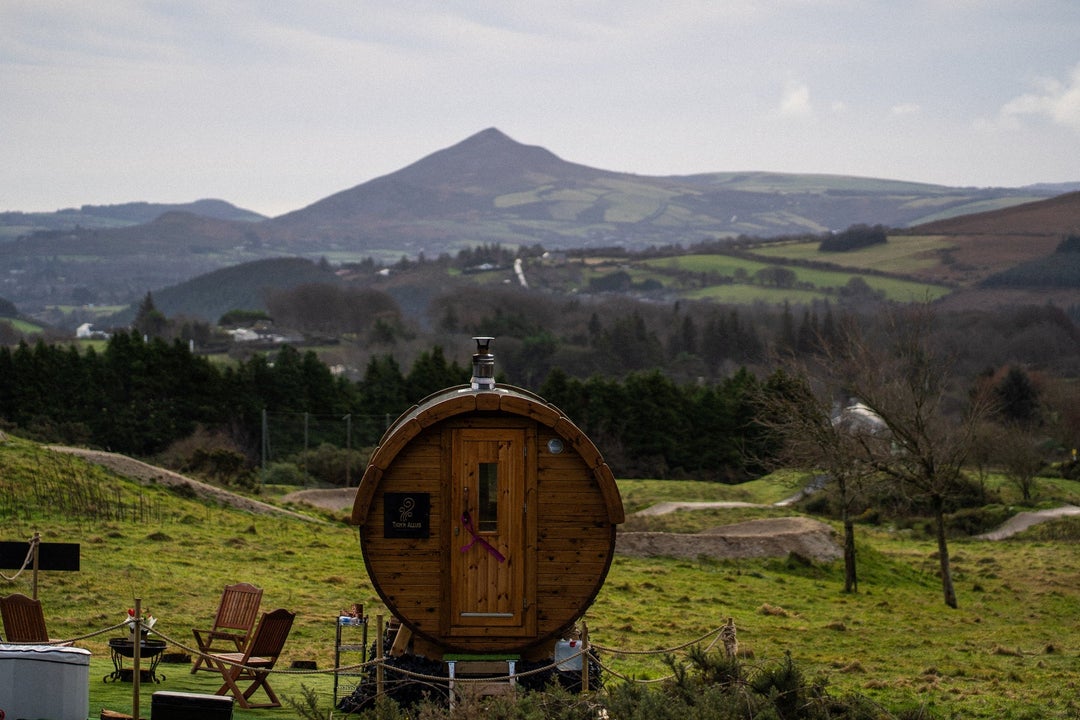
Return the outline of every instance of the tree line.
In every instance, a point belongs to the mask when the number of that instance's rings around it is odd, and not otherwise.
[[[263,412],[350,416],[353,448],[376,445],[390,420],[435,391],[468,382],[472,369],[448,360],[440,347],[421,353],[406,372],[390,354],[372,357],[359,381],[335,375],[315,354],[284,346],[271,355],[260,354],[239,362],[223,365],[191,352],[185,343],[148,338],[134,332],[112,336],[102,351],[41,343],[0,347],[0,419],[37,439],[86,445],[141,457],[153,457],[200,430],[227,435],[253,465],[259,461]],[[756,442],[750,419],[750,399],[759,382],[745,369],[714,385],[680,385],[657,370],[634,372],[616,380],[598,375],[583,380],[554,368],[536,389],[597,440],[619,476],[694,477],[732,481],[743,480],[756,470],[745,450]],[[343,444],[339,431],[301,438],[298,430],[289,440],[277,440],[279,452],[300,452],[302,445]]]

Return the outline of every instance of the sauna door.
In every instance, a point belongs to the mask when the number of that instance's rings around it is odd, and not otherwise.
[[[535,604],[527,594],[528,553],[527,500],[526,433],[523,429],[463,428],[453,430],[451,512],[452,533],[446,593],[449,599],[448,633],[455,636],[502,635],[524,636],[535,629]]]

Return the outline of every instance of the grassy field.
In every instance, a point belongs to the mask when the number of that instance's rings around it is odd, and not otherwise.
[[[780,260],[805,260],[830,263],[855,269],[881,270],[899,274],[913,273],[940,264],[940,251],[949,249],[954,244],[942,236],[891,236],[887,243],[871,246],[848,252],[818,252],[819,242],[799,242],[767,243],[753,248],[754,254]]]
[[[615,557],[605,585],[586,617],[595,644],[619,650],[658,650],[677,646],[719,627],[728,616],[735,619],[745,664],[778,663],[788,652],[805,673],[827,684],[833,694],[860,693],[893,711],[921,708],[940,718],[1076,718],[1080,712],[1080,521],[1053,523],[1006,542],[953,539],[951,546],[960,609],[950,611],[942,601],[933,541],[912,530],[859,526],[859,593],[842,593],[843,567],[808,563],[795,558],[732,560]],[[355,531],[336,518],[313,513],[310,520],[265,516],[200,503],[155,485],[142,487],[83,462],[10,437],[0,445],[0,512],[6,541],[25,541],[38,531],[46,542],[78,542],[82,548],[80,572],[40,572],[39,589],[51,635],[68,638],[103,633],[77,642],[92,651],[90,692],[92,717],[103,708],[131,712],[130,684],[101,682],[112,669],[105,643],[137,597],[159,620],[156,629],[175,643],[191,645],[191,627],[203,627],[211,619],[223,584],[247,580],[264,588],[263,609],[285,607],[298,613],[280,670],[299,660],[314,661],[322,672],[332,667],[335,619],[341,609],[360,601],[372,616],[383,611],[365,572]],[[628,513],[665,500],[733,500],[768,504],[788,496],[801,482],[795,475],[740,485],[647,480],[619,482]],[[651,529],[686,531],[789,511],[739,508],[659,517]],[[154,689],[211,693],[219,686],[209,674],[189,675],[189,665],[160,665],[165,682],[143,688],[143,713],[147,714]],[[272,682],[280,696],[300,700],[303,688],[313,689],[326,709],[331,704],[332,675],[276,673]],[[667,674],[660,655],[622,655],[605,650],[600,659],[617,674],[637,678],[656,678]],[[1038,487],[1044,504],[1080,498],[1078,483],[1044,482]],[[297,718],[289,708],[234,712],[234,718]],[[30,592],[27,576],[0,582],[4,592]]]
[[[22,319],[14,318],[0,318],[0,321],[11,325],[17,332],[29,335],[30,334],[41,332],[42,326],[32,323]]]
[[[938,298],[948,294],[949,289],[936,285],[898,278],[805,267],[785,266],[794,273],[796,283],[805,287],[783,288],[741,283],[708,286],[687,295],[696,299],[709,299],[721,302],[748,302],[761,301],[775,303],[786,301],[794,303],[826,297],[821,291],[835,291],[845,286],[855,276],[862,278],[869,287],[884,294],[887,299],[905,302]],[[770,266],[768,262],[722,255],[687,255],[646,261],[640,264],[659,268],[734,277],[740,275],[751,279],[758,271]],[[767,250],[779,259],[799,259],[800,255],[808,251],[806,243],[771,246]],[[869,269],[871,265],[860,265],[848,258],[853,269]],[[829,258],[818,257],[821,261],[833,261]],[[861,262],[871,263],[868,258]]]

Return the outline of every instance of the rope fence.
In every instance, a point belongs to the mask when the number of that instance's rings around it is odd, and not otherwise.
[[[387,671],[416,682],[448,687],[451,707],[454,703],[454,684],[488,684],[502,682],[516,683],[517,680],[557,670],[562,674],[564,667],[580,664],[582,692],[589,692],[590,663],[594,663],[601,670],[623,681],[644,684],[662,683],[675,677],[674,673],[655,679],[639,679],[620,673],[601,661],[594,651],[610,653],[614,656],[669,656],[710,640],[704,651],[709,652],[722,640],[728,658],[734,658],[737,651],[734,621],[729,617],[726,624],[683,643],[667,648],[648,650],[621,649],[590,643],[587,624],[581,621],[580,649],[571,654],[555,658],[551,663],[519,672],[509,665],[507,675],[456,676],[451,665],[449,675],[426,674],[394,664],[394,657],[384,657],[383,648],[385,643],[383,617],[378,615],[378,656],[365,662],[324,669],[295,668],[283,669],[264,665],[245,665],[221,654],[208,653],[144,625],[141,613],[141,599],[136,597],[134,615],[122,622],[71,638],[29,643],[8,642],[8,645],[68,646],[125,628],[130,629],[132,641],[132,697],[133,717],[138,717],[141,673],[141,642],[135,643],[135,637],[147,638],[152,634],[169,646],[179,649],[226,676],[225,665],[233,668],[232,673],[247,673],[293,675],[334,675],[347,674],[354,677],[375,670],[376,684],[376,697],[383,696],[386,682],[385,675]],[[40,536],[36,532],[29,544],[27,556],[13,578],[0,573],[5,580],[14,581],[31,566],[34,570],[36,598],[37,549],[40,545]],[[335,677],[335,702],[337,698],[337,681]]]
[[[40,544],[40,533],[35,533],[29,541],[29,548],[25,559],[22,565],[13,576],[8,576],[0,571],[0,577],[12,583],[19,578],[23,572],[27,570],[31,565],[36,553],[37,548]]]
[[[170,646],[211,663],[221,663],[245,670],[257,670],[271,674],[292,675],[315,675],[350,674],[375,668],[381,665],[397,674],[417,680],[444,683],[448,680],[447,676],[424,674],[393,665],[390,657],[377,657],[364,662],[323,669],[292,668],[284,669],[247,666],[200,650],[152,628],[145,628],[146,634],[155,636]],[[725,634],[731,634],[734,627],[730,619],[727,624],[688,641],[668,648],[649,650],[628,650],[583,642],[580,649],[540,667],[507,675],[476,677],[455,677],[454,682],[463,684],[508,681],[546,672],[572,663],[579,658],[583,658],[593,650],[619,656],[673,655],[712,638],[705,648],[706,652],[712,650]],[[12,646],[27,645],[70,646],[77,642],[94,638],[123,628],[140,630],[141,621],[125,621],[84,634],[66,639],[51,639],[45,642],[23,643],[5,643]],[[662,682],[674,675],[653,679],[639,679],[621,674],[599,661],[595,655],[590,656],[603,670],[625,681],[646,684]]]

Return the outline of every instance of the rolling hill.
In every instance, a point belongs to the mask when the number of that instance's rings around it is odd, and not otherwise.
[[[422,255],[434,257],[483,243],[561,249],[619,248],[637,250],[746,236],[762,238],[829,231],[860,223],[907,227],[977,211],[1003,208],[1049,197],[1062,188],[962,188],[856,177],[748,172],[655,177],[607,171],[565,161],[545,149],[520,143],[491,127],[383,177],[376,178],[279,217],[258,220],[245,212],[215,204],[168,211],[146,222],[136,220],[162,207],[137,202],[110,212],[111,227],[102,222],[31,233],[0,244],[0,263],[8,271],[0,285],[0,295],[31,315],[78,298],[100,304],[125,304],[210,271],[270,257],[296,256],[339,263],[371,258],[385,262]],[[102,214],[87,206],[85,218]]]

